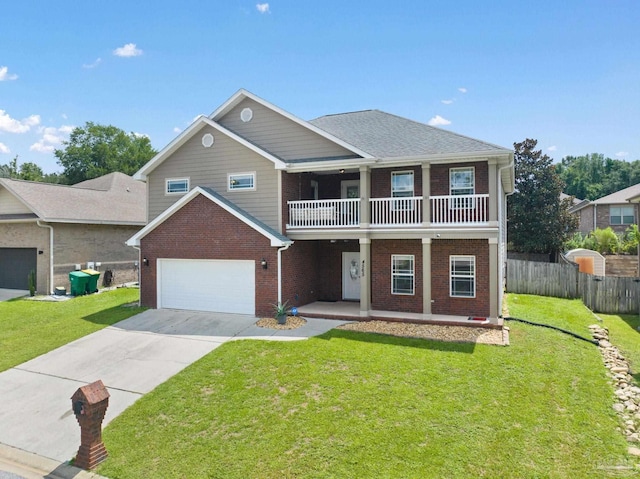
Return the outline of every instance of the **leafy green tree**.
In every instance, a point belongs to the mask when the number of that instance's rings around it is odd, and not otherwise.
[[[17,165],[18,157],[17,155],[12,161],[7,164],[0,165],[0,177],[9,178],[16,178],[18,174],[18,169]]]
[[[59,163],[64,169],[63,173],[70,185],[117,171],[130,175],[134,173],[157,153],[151,145],[148,137],[125,132],[117,127],[101,125],[91,122],[87,122],[84,127],[77,127],[71,132],[69,140],[63,142],[64,149],[56,149],[54,153]]]
[[[42,170],[37,164],[31,162],[27,162],[20,165],[18,173],[17,178],[24,180],[33,181],[42,181],[44,177],[44,174]]]
[[[550,157],[535,149],[538,140],[528,139],[520,143],[514,143],[515,155],[515,193],[508,198],[508,240],[513,250],[525,253],[554,253],[560,250],[563,244],[577,228],[579,218],[569,213],[572,198],[560,199],[564,184],[557,173]]]

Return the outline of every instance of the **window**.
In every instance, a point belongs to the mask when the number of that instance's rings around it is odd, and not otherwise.
[[[180,194],[185,193],[189,191],[189,178],[178,178],[176,179],[167,179],[166,183],[165,194]]]
[[[255,173],[246,173],[228,174],[228,190],[255,190]]]
[[[450,195],[454,196],[471,195],[475,194],[475,171],[473,167],[469,167],[465,168],[452,168],[449,170],[450,174]],[[472,198],[452,198],[450,204],[452,209],[473,208],[474,203]]]
[[[399,171],[391,173],[391,185],[392,197],[414,197],[414,176],[413,171]]]
[[[610,225],[629,225],[634,223],[634,210],[633,206],[624,206],[618,207],[610,206]]]
[[[414,255],[392,255],[392,294],[407,295],[414,295]]]
[[[475,298],[475,256],[450,256],[450,297],[458,297]]]

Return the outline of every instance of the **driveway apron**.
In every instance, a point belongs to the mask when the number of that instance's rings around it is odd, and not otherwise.
[[[170,310],[149,310],[140,314],[75,341],[4,372],[0,373],[0,443],[11,446],[59,461],[68,461],[76,454],[80,441],[80,430],[71,409],[71,396],[80,387],[99,379],[106,385],[111,396],[103,425],[107,424],[140,397],[227,341],[246,338],[286,340],[301,339],[324,332],[344,322],[312,319],[302,329],[287,331],[276,331],[256,327],[254,316]]]

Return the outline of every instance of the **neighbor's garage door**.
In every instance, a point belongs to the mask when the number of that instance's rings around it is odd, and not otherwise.
[[[30,271],[36,271],[37,257],[37,252],[35,248],[0,248],[0,288],[27,290],[29,289],[28,278]]]
[[[255,314],[255,262],[238,260],[201,260],[159,259],[157,279],[158,285],[158,308],[164,308],[222,312],[241,314]]]

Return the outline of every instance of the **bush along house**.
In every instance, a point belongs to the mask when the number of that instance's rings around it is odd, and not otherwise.
[[[307,122],[245,90],[240,90],[209,116],[200,116],[133,176],[147,182],[148,225],[127,241],[140,250],[141,303],[147,307],[186,309],[271,316],[274,304],[287,301],[304,315],[358,319],[379,319],[470,324],[470,318],[489,325],[499,325],[503,291],[506,230],[506,197],[514,188],[513,151],[377,110],[328,115]]]

